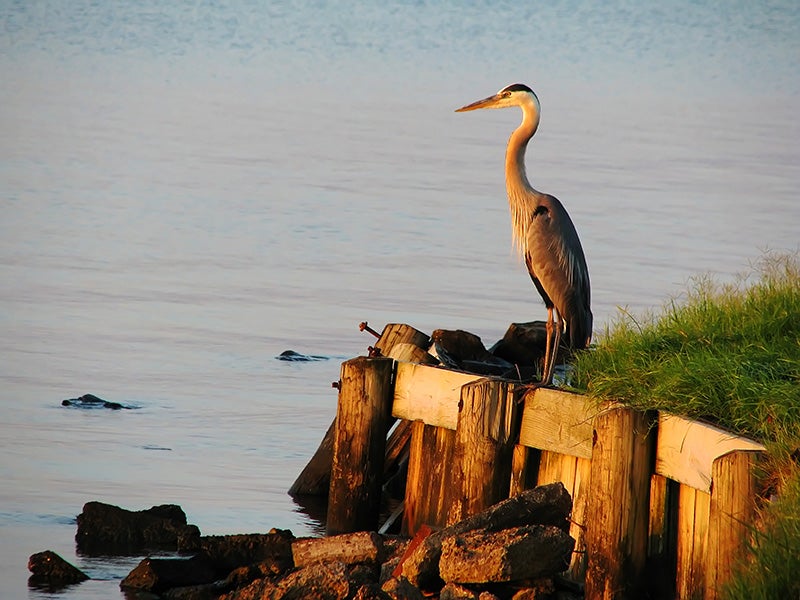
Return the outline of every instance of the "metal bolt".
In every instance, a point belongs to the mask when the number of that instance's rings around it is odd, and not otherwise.
[[[370,333],[376,337],[377,338],[381,338],[380,333],[379,333],[370,327],[368,325],[367,321],[366,321],[359,323],[359,330],[362,331],[366,331]]]

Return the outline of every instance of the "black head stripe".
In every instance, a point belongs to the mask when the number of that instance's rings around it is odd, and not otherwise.
[[[504,88],[501,92],[509,91],[508,92],[522,91],[532,93],[534,92],[527,86],[523,84],[519,83],[515,83],[508,86]]]

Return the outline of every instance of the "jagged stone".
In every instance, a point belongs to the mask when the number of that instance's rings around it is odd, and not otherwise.
[[[516,591],[510,600],[551,600],[556,590],[552,578],[542,578],[528,584],[527,586]]]
[[[78,549],[81,553],[90,555],[107,554],[134,554],[151,549],[162,549],[177,550],[180,538],[199,536],[199,531],[195,525],[187,525],[186,515],[178,505],[163,505],[140,511],[131,511],[117,506],[94,501],[85,504],[81,513],[77,518],[77,532],[75,538]]]
[[[425,600],[421,591],[404,577],[392,577],[382,584],[381,589],[388,594],[392,600]]]
[[[274,529],[265,534],[244,534],[213,536],[201,536],[183,539],[179,547],[179,551],[185,553],[202,553],[213,563],[218,572],[222,573],[223,577],[238,567],[250,565],[273,559],[277,562],[270,565],[270,569],[276,569],[280,572],[293,565],[291,546],[295,539],[291,531]]]
[[[370,584],[365,584],[360,587],[353,598],[353,600],[392,600],[392,598],[389,594],[382,590],[380,584],[376,583],[368,583]]]
[[[461,585],[456,583],[446,583],[439,593],[439,600],[479,600],[479,596],[480,592]]]
[[[81,582],[89,579],[88,575],[68,562],[55,552],[48,550],[29,556],[28,569],[32,574],[29,579],[29,584],[36,586],[47,586],[55,588]]]
[[[191,586],[212,583],[218,578],[219,574],[207,557],[199,555],[188,559],[180,558],[156,558],[148,557],[141,561],[120,583],[121,589],[132,589],[160,593],[172,588]]]
[[[439,569],[441,578],[447,582],[468,583],[507,582],[552,575],[567,569],[575,541],[566,533],[555,526],[527,525],[494,532],[472,531],[447,537],[443,540]]]
[[[320,538],[308,538],[296,540],[291,547],[295,566],[300,567],[319,562],[326,562],[339,561],[346,564],[367,563],[376,563],[383,550],[383,540],[377,533],[363,531],[354,533],[338,535]]]
[[[413,584],[427,590],[438,589],[444,584],[439,574],[439,564],[443,538],[473,530],[496,531],[510,527],[533,524],[553,525],[567,532],[569,527],[568,518],[573,503],[569,494],[561,483],[553,483],[525,491],[490,507],[486,510],[429,535],[419,545],[402,564],[402,574]]]

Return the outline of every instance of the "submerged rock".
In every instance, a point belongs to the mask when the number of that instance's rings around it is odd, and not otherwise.
[[[330,357],[315,355],[305,355],[292,350],[286,350],[276,357],[277,360],[299,362],[305,362],[326,360]]]
[[[65,560],[58,554],[49,550],[30,555],[27,567],[32,574],[29,579],[29,585],[37,587],[45,586],[51,588],[57,588],[81,582],[89,579],[88,575]]]
[[[122,403],[108,401],[91,394],[86,394],[80,397],[71,399],[66,399],[61,402],[62,406],[69,406],[79,408],[86,408],[90,409],[99,408],[105,408],[113,410],[130,409],[134,408],[134,407],[121,404]]]

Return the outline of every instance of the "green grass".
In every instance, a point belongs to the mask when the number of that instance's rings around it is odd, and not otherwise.
[[[800,264],[795,256],[765,256],[754,273],[734,284],[721,285],[708,278],[695,279],[682,302],[673,299],[659,314],[646,315],[640,320],[625,312],[607,329],[596,347],[577,356],[574,370],[576,386],[598,399],[614,399],[638,408],[663,410],[693,418],[708,420],[768,444],[790,445],[800,437]]]
[[[800,449],[800,263],[795,255],[765,255],[751,273],[733,284],[722,285],[707,277],[693,280],[685,296],[664,306],[660,312],[637,318],[625,312],[606,330],[595,347],[574,357],[574,386],[597,400],[616,400],[641,409],[656,409],[707,421],[762,442],[767,448],[765,495],[778,491],[779,500],[768,503],[762,514],[763,525],[745,562],[747,566],[734,578],[727,590],[729,598],[800,598]]]

